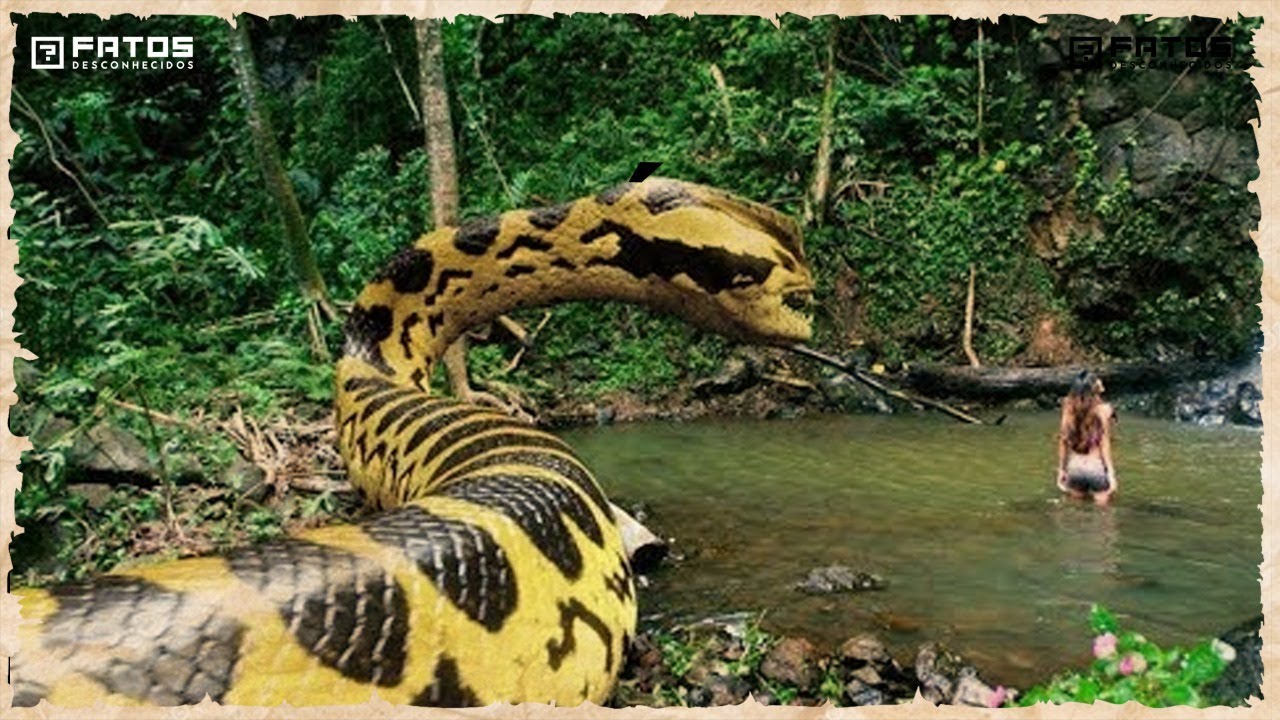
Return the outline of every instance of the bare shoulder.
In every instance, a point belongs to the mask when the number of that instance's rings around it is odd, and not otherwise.
[[[1109,403],[1104,402],[1097,406],[1096,411],[1101,420],[1114,422],[1118,421],[1118,416],[1113,406]]]

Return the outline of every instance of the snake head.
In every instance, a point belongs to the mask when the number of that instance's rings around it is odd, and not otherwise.
[[[709,295],[719,316],[712,324],[722,325],[719,330],[747,342],[783,345],[807,341],[812,333],[813,279],[803,253],[803,239],[798,225],[792,218],[765,205],[745,200],[713,188],[681,184],[697,201],[697,209],[705,213],[705,227],[690,238],[703,244],[703,262],[720,266],[719,275],[728,281]]]

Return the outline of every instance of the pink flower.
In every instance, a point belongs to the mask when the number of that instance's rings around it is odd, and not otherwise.
[[[1118,671],[1123,675],[1127,676],[1136,673],[1140,673],[1146,670],[1147,664],[1145,660],[1141,655],[1133,654],[1129,654],[1124,657],[1119,664]]]
[[[1095,638],[1092,649],[1095,657],[1100,658],[1112,657],[1116,654],[1117,639],[1115,635],[1111,633],[1107,633]]]
[[[999,708],[1005,703],[1008,698],[1008,690],[1002,685],[998,685],[993,691],[987,700],[987,707],[992,708]]]

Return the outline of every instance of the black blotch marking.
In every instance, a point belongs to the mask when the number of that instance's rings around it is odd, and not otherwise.
[[[51,591],[58,608],[44,623],[41,641],[47,660],[54,661],[69,674],[80,673],[101,683],[110,692],[158,705],[195,704],[208,695],[220,702],[230,687],[245,628],[219,608],[148,582],[128,577],[108,576],[87,584],[57,587]],[[35,704],[49,689],[38,680],[23,683],[24,656],[13,657],[11,670],[15,684],[15,704]],[[100,652],[83,654],[85,648],[99,647]]]
[[[662,162],[656,162],[640,161],[637,165],[630,178],[630,182],[637,183],[643,181],[655,172],[661,166]]]
[[[361,524],[361,528],[376,542],[399,549],[416,564],[420,571],[429,577],[454,606],[491,632],[498,632],[516,607],[518,598],[516,578],[503,550],[485,529],[462,521],[438,517],[419,507],[408,506],[384,514]]]
[[[602,192],[596,196],[596,201],[607,206],[612,206],[636,186],[632,183],[621,183]]]
[[[572,262],[563,258],[557,257],[551,261],[551,265],[554,267],[570,270],[576,270],[577,266]]]
[[[414,386],[421,387],[423,378],[424,379],[426,375],[425,369],[417,368],[410,374],[410,381]]]
[[[364,358],[374,367],[385,374],[391,374],[391,367],[386,363],[379,344],[393,333],[393,314],[391,308],[384,305],[376,305],[369,307],[354,305],[344,326],[345,344],[345,355]]]
[[[409,608],[403,587],[376,562],[341,550],[293,538],[239,550],[226,559],[235,576],[278,604],[280,616],[295,639],[325,664],[350,678],[384,687],[400,683],[406,657],[405,639],[409,630]]]
[[[471,474],[483,468],[507,464],[525,464],[552,471],[577,486],[607,518],[612,512],[599,486],[579,462],[557,454],[543,451],[542,448],[555,449],[572,455],[571,449],[556,437],[548,435],[522,435],[497,433],[488,435],[461,445],[448,457],[443,460],[438,470],[439,476],[443,477],[448,470],[459,467],[461,472]],[[480,458],[475,456],[503,445],[513,446]],[[593,536],[594,542],[602,542]]]
[[[391,280],[394,290],[401,293],[418,293],[425,289],[429,283],[433,269],[433,258],[429,251],[413,247],[402,249],[389,261],[375,279],[375,281]]]
[[[763,283],[775,266],[772,261],[755,256],[734,253],[719,247],[693,247],[678,241],[661,238],[646,238],[619,224],[605,221],[581,238],[588,243],[588,235],[594,234],[591,240],[610,234],[618,235],[618,252],[610,258],[592,258],[587,265],[604,265],[617,267],[640,279],[654,276],[669,281],[678,274],[685,274],[707,293],[713,295],[727,289]]]
[[[627,601],[633,598],[634,594],[634,589],[630,567],[624,562],[621,570],[605,577],[604,581],[607,588],[622,601]],[[625,649],[626,643],[623,644]]]
[[[450,707],[470,707],[479,705],[479,698],[471,688],[462,680],[456,661],[450,655],[442,654],[437,663],[434,673],[434,682],[410,700],[409,704],[415,706]]]
[[[518,249],[526,249],[539,252],[543,252],[549,250],[553,247],[552,243],[542,238],[533,235],[521,234],[505,249],[497,253],[496,257],[499,259],[510,259]]]
[[[518,264],[510,267],[504,273],[507,277],[514,278],[524,275],[532,274],[536,272],[536,267],[528,265]]]
[[[473,274],[471,270],[445,269],[440,272],[436,287],[427,301],[428,306],[433,304],[436,298],[441,297],[452,281],[471,278]]]
[[[576,648],[575,621],[581,620],[597,633],[606,648],[606,671],[611,671],[613,663],[612,632],[604,621],[576,598],[572,598],[567,601],[559,601],[558,605],[561,615],[560,620],[562,639],[558,641],[554,639],[548,640],[547,645],[549,664],[553,670],[558,670],[564,661]]]
[[[435,335],[443,324],[444,318],[444,312],[437,312],[428,316],[428,330],[431,335]]]
[[[682,207],[695,206],[700,205],[699,201],[682,185],[675,183],[659,183],[653,185],[644,196],[641,201],[652,215],[658,215]]]
[[[416,313],[411,313],[402,323],[399,341],[406,358],[413,358],[410,332],[413,326],[421,322],[421,317]]]
[[[537,209],[531,212],[528,218],[529,223],[535,228],[546,231],[552,230],[562,224],[569,215],[572,205],[567,203],[550,207]]]
[[[450,484],[439,491],[440,495],[469,501],[503,513],[520,526],[542,555],[555,565],[567,579],[575,580],[581,576],[583,565],[581,552],[565,524],[564,517],[569,518],[598,545],[602,545],[602,531],[589,507],[579,494],[569,487],[546,478],[512,472],[485,476],[470,476]]]
[[[500,286],[498,283],[493,283],[484,290],[482,294],[486,295],[498,290]]]
[[[500,224],[497,218],[484,218],[469,222],[459,227],[456,231],[453,242],[455,247],[460,251],[468,255],[477,256],[483,255],[492,245],[500,231]]]
[[[579,241],[584,244],[590,244],[602,237],[613,234],[622,237],[625,235],[636,235],[629,227],[613,221],[607,220],[603,220],[598,225],[582,234]]]

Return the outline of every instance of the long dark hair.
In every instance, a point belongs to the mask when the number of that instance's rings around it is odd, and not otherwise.
[[[1083,454],[1089,452],[1097,438],[1101,438],[1102,422],[1096,409],[1102,402],[1098,389],[1099,377],[1086,370],[1080,372],[1074,380],[1069,392],[1063,401],[1064,431],[1068,447],[1075,452]]]

